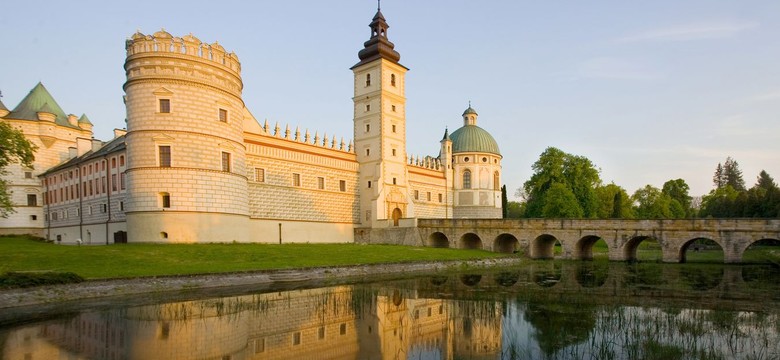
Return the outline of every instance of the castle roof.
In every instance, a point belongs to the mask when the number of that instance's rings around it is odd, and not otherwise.
[[[75,157],[49,169],[38,176],[45,176],[90,160],[100,158],[108,154],[126,149],[125,139],[126,135],[121,136],[117,137],[106,143],[104,143],[102,147],[96,151],[90,150],[80,156]]]
[[[37,121],[39,120],[37,113],[42,112],[51,113],[55,115],[55,124],[73,128],[78,128],[68,122],[68,118],[66,114],[40,81],[28,94],[5,118],[14,119]]]
[[[1,100],[0,101],[0,110],[4,110],[8,111],[7,107],[5,106]]]
[[[371,29],[371,38],[364,43],[364,47],[358,54],[360,61],[351,68],[351,70],[361,65],[366,64],[379,59],[385,59],[399,65],[400,55],[394,48],[394,44],[388,40],[387,31],[389,26],[379,8],[369,25]]]
[[[87,114],[82,114],[82,116],[78,119],[78,123],[81,124],[87,124],[92,125],[91,121],[90,121],[86,115]]]
[[[478,114],[470,105],[463,113],[464,119],[464,126],[452,133],[450,136],[452,143],[452,153],[476,152],[483,153],[490,153],[500,155],[500,151],[497,143],[490,133],[476,125],[476,118]],[[473,115],[466,118],[467,115]]]

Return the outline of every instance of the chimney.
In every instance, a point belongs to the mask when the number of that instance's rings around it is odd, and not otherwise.
[[[101,141],[97,139],[92,139],[91,142],[92,147],[91,149],[92,151],[96,151],[100,149],[103,145],[102,141]]]
[[[77,116],[73,114],[69,114],[68,117],[68,121],[71,125],[76,126],[78,126],[78,118]]]
[[[76,141],[76,147],[78,156],[84,155],[88,151],[92,150],[92,139],[84,138],[77,138]]]
[[[69,147],[68,150],[68,159],[72,159],[78,156],[79,155],[76,147]]]
[[[127,130],[125,129],[114,129],[114,139],[118,138],[119,137],[123,136],[127,134]]]

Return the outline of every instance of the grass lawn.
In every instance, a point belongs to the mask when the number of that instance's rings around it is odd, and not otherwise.
[[[277,269],[422,261],[466,260],[505,257],[509,255],[479,250],[379,245],[335,244],[120,244],[100,246],[69,246],[40,242],[25,236],[1,236],[0,241],[0,274],[12,271],[43,271],[72,272],[87,279],[230,272],[271,269]]]

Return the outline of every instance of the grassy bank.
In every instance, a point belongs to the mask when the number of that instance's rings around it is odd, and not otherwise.
[[[232,272],[258,270],[405,262],[463,260],[503,257],[508,255],[479,250],[470,250],[381,245],[329,244],[130,244],[99,246],[69,246],[40,242],[24,236],[0,236],[0,274],[11,272],[71,272],[88,279]]]

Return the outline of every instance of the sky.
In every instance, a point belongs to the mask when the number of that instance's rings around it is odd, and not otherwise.
[[[616,183],[631,193],[647,184],[660,188],[666,180],[683,178],[690,186],[693,197],[710,192],[715,167],[730,155],[738,162],[748,186],[752,186],[761,170],[780,178],[780,0],[732,0],[580,1],[572,0],[548,1],[384,0],[381,10],[390,26],[388,35],[409,71],[406,76],[407,152],[411,155],[437,155],[445,126],[453,131],[463,125],[461,115],[470,101],[479,114],[478,125],[493,134],[503,154],[503,180],[512,196],[533,173],[532,165],[548,146],[589,158],[600,170],[603,183]],[[136,0],[120,7],[109,1],[10,1],[2,4],[3,21],[0,25],[0,100],[12,109],[40,80],[67,113],[88,114],[98,139],[110,140],[113,128],[125,128],[123,96],[125,40],[137,30],[149,35],[163,28],[177,37],[191,33],[206,43],[218,42],[241,60],[245,106],[261,121],[352,139],[352,65],[358,62],[357,53],[370,36],[368,25],[377,9],[375,0],[306,1],[201,1],[173,2]]]

